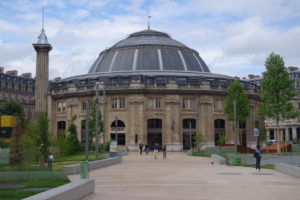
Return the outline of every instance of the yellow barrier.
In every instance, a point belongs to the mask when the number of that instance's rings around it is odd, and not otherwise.
[[[0,127],[15,127],[16,121],[16,117],[14,116],[3,115],[2,117],[1,115],[1,125]]]

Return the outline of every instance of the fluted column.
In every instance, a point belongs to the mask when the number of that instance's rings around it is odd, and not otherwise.
[[[33,44],[34,47],[37,53],[36,68],[36,72],[35,93],[35,111],[36,113],[43,112],[47,112],[48,93],[48,89],[49,69],[49,52],[52,48],[53,47],[49,44]]]

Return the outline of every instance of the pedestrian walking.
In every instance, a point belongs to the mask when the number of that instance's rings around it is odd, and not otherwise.
[[[159,144],[157,143],[155,143],[154,148],[154,156],[156,160],[158,157],[158,152],[160,148]]]
[[[164,159],[166,159],[167,155],[167,148],[165,144],[163,146],[162,144],[163,158]]]
[[[140,155],[142,155],[143,149],[143,145],[144,147],[143,143],[140,143],[139,145]]]
[[[262,154],[261,150],[259,145],[258,144],[254,153],[254,157],[256,158],[256,171],[258,169],[260,172],[260,165]]]
[[[149,149],[149,145],[147,144],[145,144],[145,149],[144,147],[146,154],[147,155],[148,155]]]

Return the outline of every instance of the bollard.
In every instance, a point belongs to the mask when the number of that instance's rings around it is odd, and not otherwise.
[[[81,179],[88,179],[89,178],[88,175],[88,161],[81,161],[80,163],[81,175]]]

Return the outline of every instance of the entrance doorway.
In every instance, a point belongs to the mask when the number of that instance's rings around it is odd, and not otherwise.
[[[182,123],[183,131],[182,140],[183,148],[184,150],[188,150],[191,149],[191,146],[194,147],[194,143],[195,139],[194,139],[196,135],[196,119],[190,118],[185,118],[187,119],[183,119]]]
[[[162,134],[160,133],[148,133],[147,135],[147,139],[150,150],[153,150],[155,143],[158,143],[161,147],[162,143]]]
[[[149,146],[149,150],[150,148],[151,150],[154,148],[154,144],[157,143],[160,145],[162,145],[162,121],[163,120],[154,118],[155,119],[148,119],[147,122],[147,142]]]
[[[193,148],[195,145],[194,146],[195,138],[196,134],[195,133],[189,134],[191,133],[184,132],[183,135],[183,150],[187,150],[191,149],[191,144]]]

